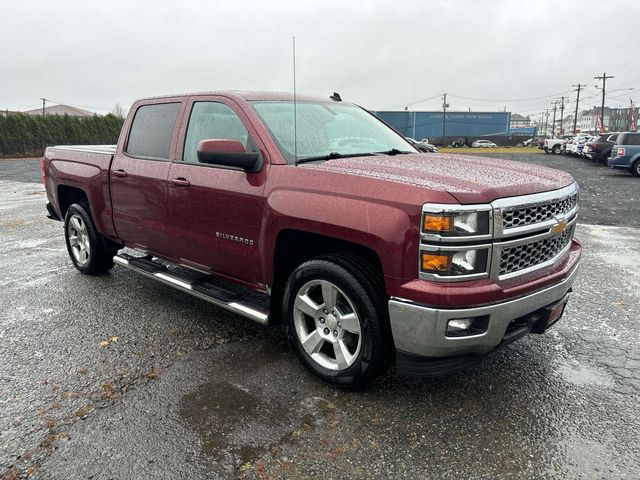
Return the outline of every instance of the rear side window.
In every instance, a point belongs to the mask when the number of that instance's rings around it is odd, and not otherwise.
[[[605,140],[611,143],[615,143],[618,136],[617,134],[612,134],[614,135],[611,135]]]
[[[632,145],[637,146],[635,145],[640,145],[640,135],[638,134],[627,134],[625,137],[625,143],[622,145]]]
[[[128,143],[126,152],[131,156],[142,158],[168,160],[173,132],[180,107],[180,103],[168,103],[164,104],[145,105],[139,108],[136,112],[130,131]]]

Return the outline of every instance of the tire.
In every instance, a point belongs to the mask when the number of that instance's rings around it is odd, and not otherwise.
[[[283,309],[287,338],[300,361],[309,372],[322,381],[332,386],[352,389],[364,386],[384,371],[392,359],[393,345],[388,316],[387,300],[381,279],[372,266],[355,255],[345,254],[337,254],[320,257],[303,263],[292,272],[286,284],[283,300]]]
[[[630,171],[633,176],[640,177],[640,160],[637,160],[631,168]]]
[[[117,253],[118,245],[105,238],[98,232],[90,215],[89,205],[83,202],[72,204],[67,210],[64,223],[65,241],[69,255],[76,269],[84,274],[91,275],[104,273],[113,267],[113,256]]]
[[[558,155],[560,152],[560,146],[558,145],[554,145],[552,149],[552,152],[554,155]]]

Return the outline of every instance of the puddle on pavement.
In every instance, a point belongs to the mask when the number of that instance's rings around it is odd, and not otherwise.
[[[202,385],[199,389],[183,398],[181,406],[180,415],[190,428],[196,431],[201,438],[203,454],[229,470],[254,459],[267,447],[279,442],[291,429],[286,409],[278,405],[264,403],[246,387],[238,384],[222,383],[209,383]]]
[[[595,385],[609,387],[613,385],[613,380],[607,372],[598,368],[588,367],[584,365],[576,365],[574,366],[564,365],[559,368],[559,372],[565,380],[576,385],[583,386],[588,386]]]

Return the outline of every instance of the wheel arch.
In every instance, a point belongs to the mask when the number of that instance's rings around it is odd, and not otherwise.
[[[270,311],[274,314],[272,318],[277,322],[281,320],[282,307],[281,302],[285,284],[292,271],[299,265],[313,258],[338,253],[347,253],[358,257],[367,262],[379,276],[382,285],[384,285],[384,276],[382,262],[377,252],[368,246],[342,239],[302,230],[294,229],[283,229],[278,233],[273,254],[273,264]],[[301,244],[305,248],[300,248]]]
[[[63,185],[58,185],[57,190],[58,208],[59,206],[61,217],[64,219],[66,212],[71,205],[75,203],[84,202],[89,205],[88,197],[85,191],[78,187]]]

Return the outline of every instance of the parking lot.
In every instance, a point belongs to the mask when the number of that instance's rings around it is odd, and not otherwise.
[[[65,249],[61,223],[46,219],[39,160],[0,160],[0,284],[2,289],[0,321],[0,478],[186,479],[223,478],[435,478],[439,479],[548,478],[640,478],[640,421],[636,412],[640,394],[640,347],[638,313],[640,301],[640,180],[578,158],[533,153],[529,154],[494,154],[506,162],[516,160],[555,167],[572,173],[581,186],[581,211],[577,237],[584,245],[583,265],[565,316],[545,336],[531,335],[493,354],[475,366],[448,377],[424,380],[402,377],[391,370],[365,391],[351,392],[327,388],[305,373],[287,346],[280,325],[266,328],[119,267],[100,277],[81,276],[72,266]]]

